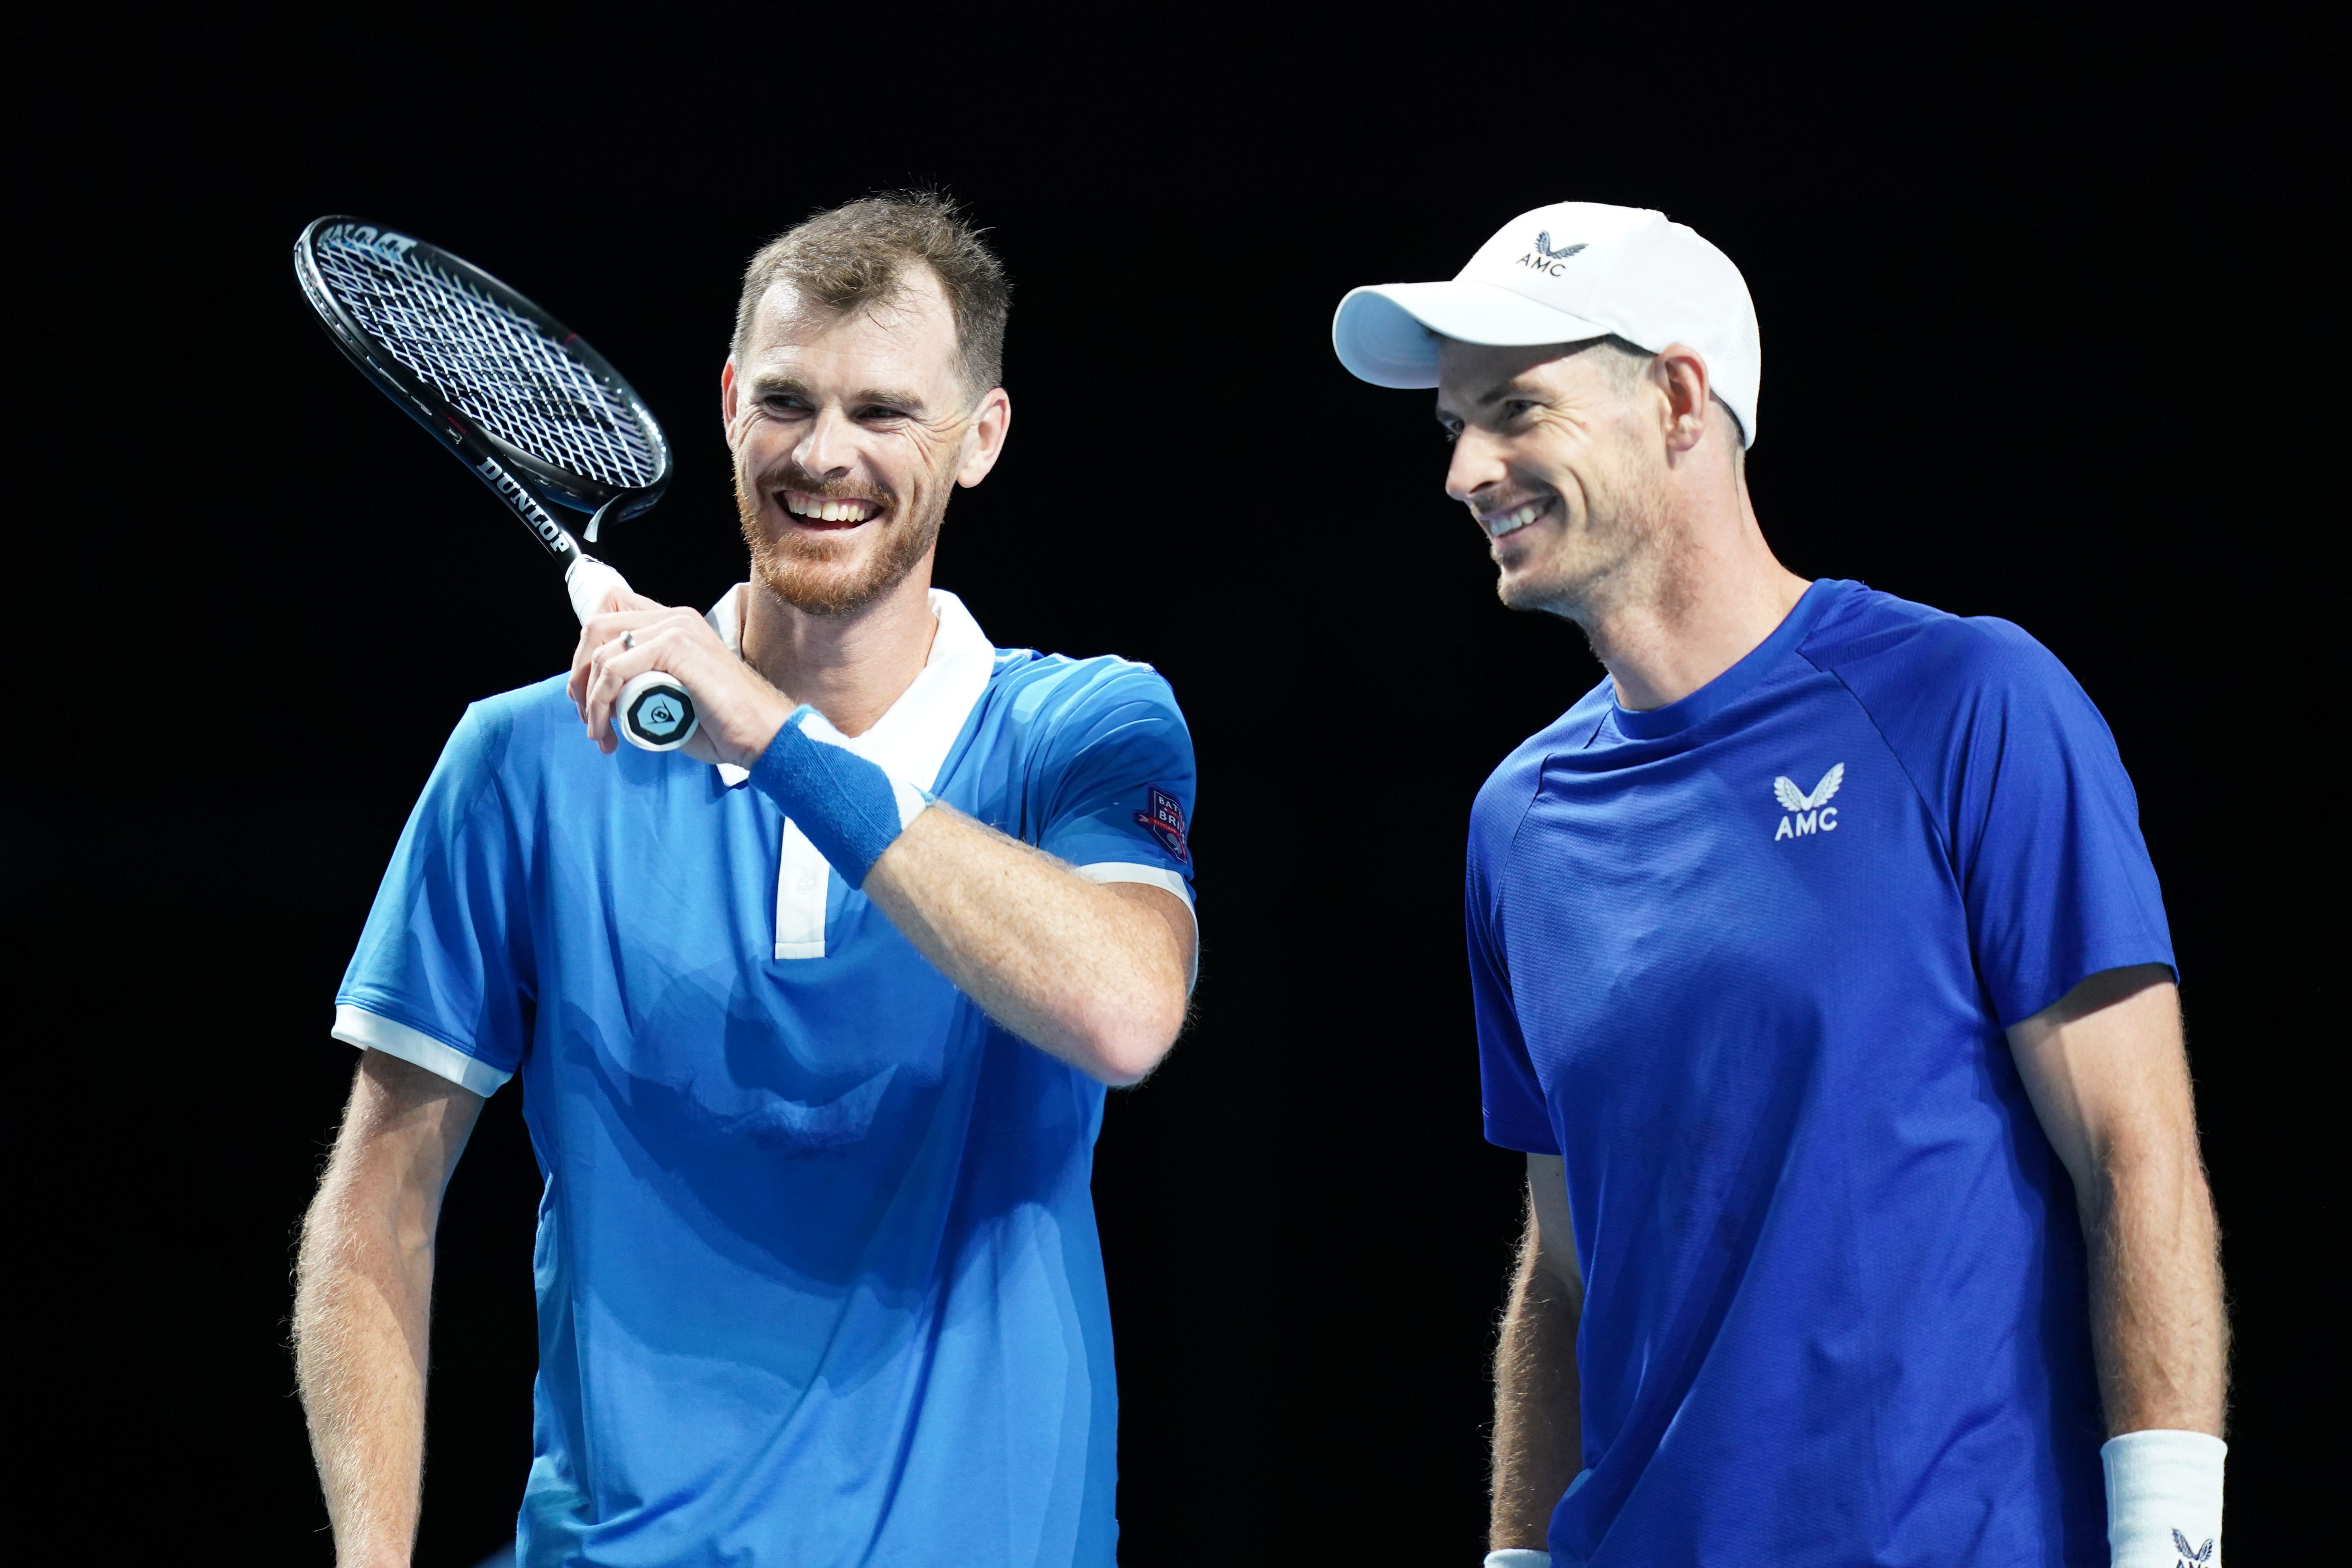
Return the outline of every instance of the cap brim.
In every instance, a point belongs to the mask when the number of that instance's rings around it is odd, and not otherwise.
[[[1360,287],[1345,296],[1335,315],[1331,335],[1338,356],[1349,373],[1373,384],[1396,388],[1427,388],[1438,385],[1439,337],[1484,345],[1521,346],[1578,342],[1608,335],[1612,329],[1549,307],[1492,284],[1466,280]]]

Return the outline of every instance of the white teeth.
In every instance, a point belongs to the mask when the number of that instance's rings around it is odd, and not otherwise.
[[[815,521],[861,522],[878,513],[879,508],[867,501],[859,500],[830,500],[802,497],[787,490],[784,494],[785,509],[793,515]]]
[[[1542,509],[1541,503],[1531,503],[1524,504],[1511,511],[1488,518],[1489,538],[1499,539],[1530,523]]]

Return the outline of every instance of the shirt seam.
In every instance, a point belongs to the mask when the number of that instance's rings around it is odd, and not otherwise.
[[[1580,744],[1559,751],[1546,750],[1538,758],[1535,776],[1528,788],[1506,844],[1499,870],[1505,875],[1496,877],[1494,894],[1495,933],[1498,943],[1502,900],[1507,888],[1507,878],[1520,837],[1540,795],[1545,771],[1553,756],[1590,749],[1607,716],[1605,711],[1594,721]],[[1497,951],[1503,962],[1503,976],[1507,991],[1511,976],[1507,952]]]
[[[1893,759],[1923,810],[1952,876],[1956,889],[1966,894],[1955,848],[1946,833],[1946,826],[1930,795],[1921,784],[1906,758],[1887,734],[1869,705],[1836,668],[1823,663],[1801,647],[1795,651],[1811,668],[1837,682],[1878,736],[1889,757]]]
[[[1888,736],[1872,709],[1839,670],[1824,664],[1801,645],[1795,651],[1811,668],[1836,681],[1870,725],[1921,805],[1930,831],[1944,855],[1954,898],[1958,904],[1968,952],[1969,965],[1987,1016],[2000,1027],[2000,1006],[1989,984],[1977,946],[1976,933],[1970,911],[1968,885],[1954,846],[1947,835],[1944,819],[1927,791],[1923,787],[1904,753]]]

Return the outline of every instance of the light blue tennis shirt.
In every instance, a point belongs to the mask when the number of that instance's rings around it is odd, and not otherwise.
[[[524,1564],[1108,1566],[1116,1552],[1115,1384],[1105,1281],[1088,1185],[1103,1087],[997,1027],[838,876],[740,771],[625,747],[608,759],[585,740],[560,678],[474,705],[456,731],[403,835],[338,997],[337,1037],[407,1059],[485,1095],[517,1073],[543,1184],[535,1268],[541,1339],[532,1465],[520,1513]],[[1067,861],[1092,881],[1154,884],[1190,900],[1194,758],[1169,686],[1146,665],[994,649],[954,595],[932,591],[939,627],[926,668],[855,749],[961,812]],[[732,644],[740,587],[711,616]]]
[[[2051,653],[2007,622],[1956,617],[1847,582],[1821,581],[1761,645],[1699,691],[1652,711],[1619,709],[1606,681],[1511,755],[1481,790],[1472,815],[1467,885],[1469,947],[1488,1138],[1509,1148],[1560,1156],[1587,1294],[1578,1338],[1584,1467],[1551,1516],[1555,1566],[2107,1563],[2084,1251],[2071,1186],[2027,1099],[2004,1032],[2102,970],[2173,962],[2164,907],[2116,742],[2089,699]]]

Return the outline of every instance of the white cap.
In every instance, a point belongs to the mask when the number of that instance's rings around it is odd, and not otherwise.
[[[1438,335],[1475,344],[1530,346],[1616,335],[1653,353],[1677,341],[1697,350],[1706,363],[1713,391],[1736,415],[1747,447],[1755,442],[1761,348],[1755,310],[1740,272],[1724,253],[1696,233],[1653,210],[1570,201],[1535,209],[1511,220],[1481,247],[1453,281],[1380,285],[1354,289],[1342,300],[1333,321],[1333,344],[1344,366],[1365,382],[1403,389],[1438,385]]]

